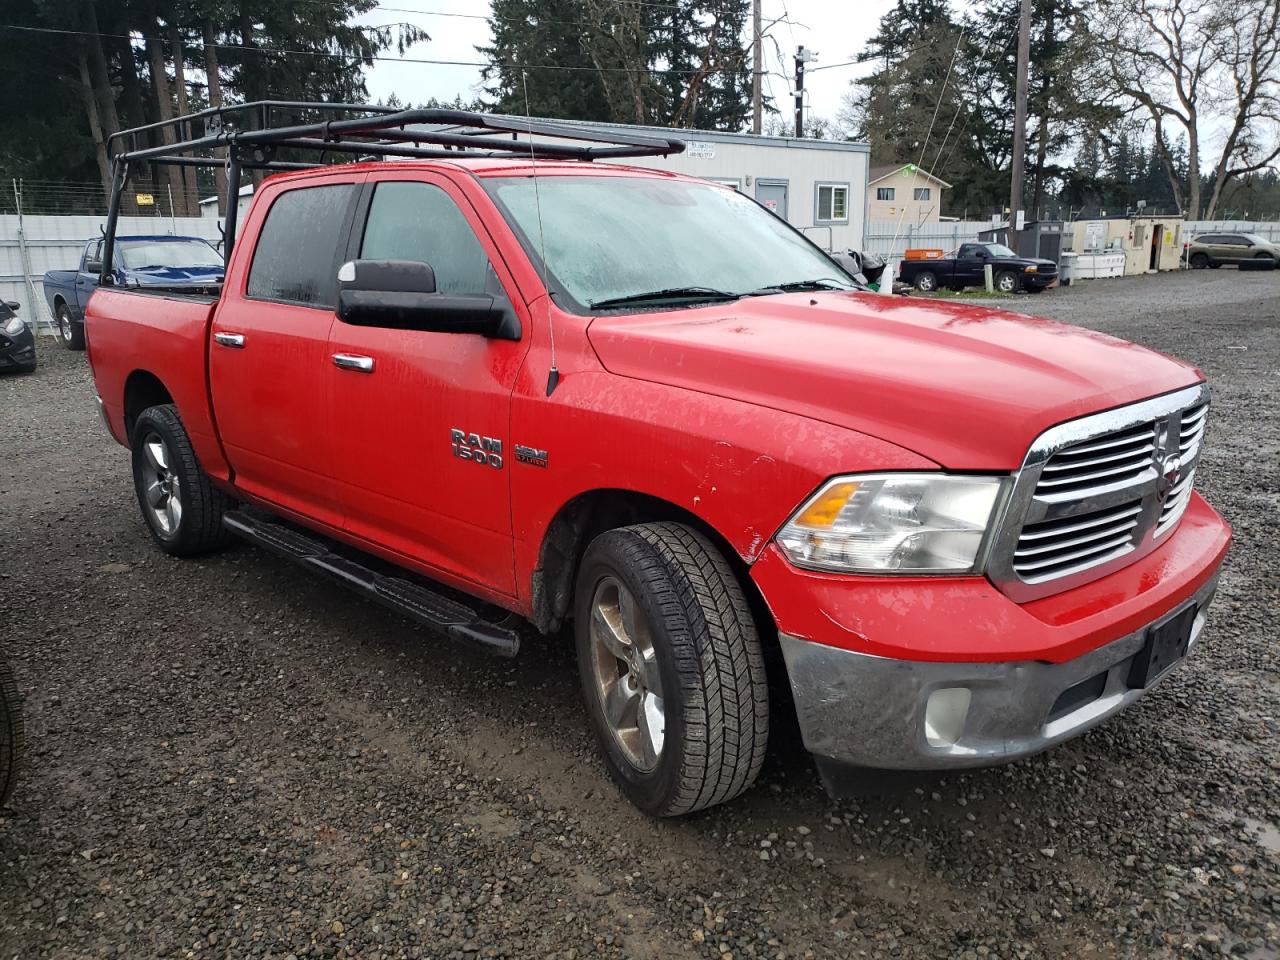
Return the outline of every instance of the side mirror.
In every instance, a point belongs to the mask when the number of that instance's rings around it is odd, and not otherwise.
[[[20,303],[16,301],[5,301],[5,305],[10,311],[17,312],[20,308]]]
[[[518,340],[520,335],[518,317],[505,297],[490,294],[462,295],[437,293],[434,269],[424,262],[395,260],[356,260],[345,263],[338,272],[339,283],[337,316],[344,322],[354,325],[451,333],[471,333],[493,338]]]
[[[102,260],[89,260],[85,262],[84,271],[91,274],[100,275],[102,271]]]

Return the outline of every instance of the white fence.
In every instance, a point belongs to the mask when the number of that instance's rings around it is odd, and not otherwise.
[[[977,241],[979,232],[994,229],[990,221],[968,221],[930,222],[921,225],[893,220],[867,221],[865,236],[864,250],[893,259],[901,259],[908,248],[941,248],[947,251],[953,250],[963,242]]]
[[[887,221],[867,221],[864,250],[895,259],[902,257],[907,248],[941,248],[950,252],[962,243],[977,240],[979,232],[994,228],[989,221],[934,222],[917,225]],[[1240,232],[1257,234],[1273,242],[1280,242],[1280,221],[1264,222],[1236,221],[1187,221],[1183,230],[1183,238],[1189,240],[1196,235],[1213,232]]]
[[[77,269],[85,243],[90,238],[100,236],[106,221],[105,216],[62,216],[44,215],[22,217],[23,243],[19,243],[19,218],[15,215],[0,215],[0,299],[18,301],[23,306],[19,314],[30,323],[52,324],[52,318],[43,293],[42,277],[46,271]],[[210,218],[120,217],[117,231],[122,235],[180,235],[202,237],[216,244],[220,239],[219,220]]]

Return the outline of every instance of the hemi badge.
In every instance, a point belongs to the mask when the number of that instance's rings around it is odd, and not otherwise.
[[[514,447],[517,462],[539,467],[546,468],[548,464],[548,454],[546,450],[536,448],[517,443]]]

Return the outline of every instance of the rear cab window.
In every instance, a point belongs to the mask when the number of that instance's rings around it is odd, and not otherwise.
[[[346,226],[357,186],[352,183],[337,183],[295,188],[282,192],[271,204],[257,238],[246,288],[247,298],[274,301],[315,308],[332,310],[336,302],[338,259],[340,249],[345,249]]]

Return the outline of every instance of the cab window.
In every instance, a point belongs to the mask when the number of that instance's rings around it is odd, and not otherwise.
[[[471,227],[455,203],[443,189],[428,183],[388,181],[377,183],[370,205],[359,254],[361,259],[387,259],[425,262],[434,269],[437,292],[454,295],[479,295],[493,292],[496,279],[483,248]]]
[[[277,197],[272,204],[258,238],[249,275],[246,293],[251,298],[280,301],[304,306],[333,309],[336,299],[337,255],[349,204],[354,194],[352,184],[328,184],[319,186],[288,190]]]

